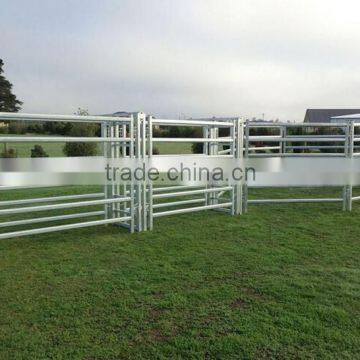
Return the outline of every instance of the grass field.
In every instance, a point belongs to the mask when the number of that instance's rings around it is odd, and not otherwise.
[[[156,146],[161,154],[191,154],[192,152],[191,147],[192,143],[157,143]],[[7,143],[7,147],[16,149],[18,157],[30,157],[31,149],[38,143],[34,142],[30,142],[28,143]],[[51,157],[61,157],[65,156],[63,152],[63,148],[66,143],[41,143],[41,145],[47,154]],[[4,144],[0,144],[0,153],[4,151]],[[98,147],[98,154],[100,155],[102,150],[100,144]]]
[[[7,143],[7,148],[12,148],[16,150],[18,158],[19,157],[30,157],[31,153],[31,149],[38,143],[28,142],[30,143]],[[39,145],[41,145],[47,154],[51,157],[60,157],[65,156],[62,150],[65,144],[66,143],[42,143]],[[0,144],[0,152],[4,152],[4,144]]]
[[[281,205],[251,206],[247,214],[234,217],[212,211],[158,219],[152,232],[131,234],[114,226],[106,226],[0,241],[0,359],[46,359],[195,358],[248,358],[260,359],[317,358],[350,359],[359,358],[360,342],[360,240],[360,207],[356,204],[352,213],[342,212],[339,204],[291,204]],[[334,195],[331,189],[319,190],[297,190],[301,195],[316,196]],[[52,194],[49,190],[33,190],[32,197]],[[270,196],[288,196],[289,190],[274,190]],[[250,197],[264,196],[269,190],[253,190]],[[23,190],[12,194],[2,195],[2,199],[21,197]],[[58,194],[67,193],[69,189],[59,189]]]

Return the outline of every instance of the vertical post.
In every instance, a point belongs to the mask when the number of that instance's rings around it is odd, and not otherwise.
[[[239,144],[238,149],[239,147],[239,158],[243,159],[244,157],[244,122],[243,118],[239,118],[237,121],[238,123],[239,131],[239,135],[238,140]]]
[[[130,231],[132,234],[135,230],[136,223],[135,204],[135,190],[134,183],[133,174],[132,174],[130,182],[130,214],[131,218],[130,225]],[[130,140],[129,147],[129,155],[132,161],[133,160],[134,160],[135,155],[134,146],[135,148],[134,129],[134,117],[132,113],[131,115],[129,129],[129,134]]]
[[[235,139],[236,141],[234,158],[239,161],[242,167],[243,165],[243,161],[244,155],[243,157],[244,147],[244,124],[242,119],[238,118],[235,122]],[[234,213],[237,215],[242,214],[243,210],[243,188],[246,182],[243,177],[242,180],[238,183],[233,186],[234,197],[233,200],[235,201],[234,208]],[[245,176],[245,174],[242,175]]]
[[[144,160],[146,157],[147,139],[146,138],[146,115],[145,117],[143,113],[141,117],[141,123],[140,121],[141,127],[141,134],[142,152],[142,159]]]
[[[352,186],[350,185],[345,185],[343,188],[343,210],[346,211],[352,211]]]
[[[121,137],[127,138],[127,126],[128,125],[125,124],[121,125]],[[127,147],[128,147],[126,142],[123,142],[122,148],[121,153],[122,151],[122,156],[125,157],[127,156]]]
[[[236,142],[237,138],[236,133],[236,120],[234,119],[233,118],[232,125],[230,128],[230,136],[232,140],[230,147],[230,155],[234,158],[236,158],[236,150],[237,152],[236,146]],[[232,185],[231,196],[232,207],[231,208],[231,215],[235,215],[236,213],[236,200],[235,187],[236,186]]]
[[[210,155],[217,155],[218,153],[218,142],[210,142],[210,150],[209,148]],[[210,129],[210,138],[213,139],[217,139],[218,137],[218,128],[213,126]]]
[[[147,210],[146,205],[147,203],[146,178],[145,181],[139,180],[134,179],[135,193],[135,215],[136,231],[145,231],[147,228]],[[134,121],[136,126],[135,137],[135,156],[137,160],[137,166],[144,166],[145,162],[146,154],[147,143],[146,134],[146,116],[143,112],[134,113]]]
[[[206,200],[206,205],[215,205],[218,201],[218,193],[208,193],[205,198]],[[218,154],[218,143],[216,142],[211,141],[209,144],[208,155],[213,156]],[[218,128],[211,126],[209,129],[209,133],[208,133],[210,140],[216,139],[218,136]],[[206,188],[212,187],[215,184],[209,183]]]
[[[112,199],[114,196],[114,180],[112,177],[112,173],[111,175],[111,179],[109,183],[107,188],[108,190],[108,198]],[[112,161],[114,156],[114,142],[110,142],[108,146],[108,160],[109,158],[111,162]],[[111,138],[115,137],[114,136],[113,131],[113,123],[109,121],[107,125],[107,136]],[[106,206],[108,206],[108,217],[113,219],[114,215],[114,211],[113,213],[114,207],[114,203],[110,203]]]
[[[250,129],[250,125],[249,120],[244,121],[244,118],[242,121],[242,132],[241,136],[242,140],[241,146],[242,144],[242,151],[244,162],[245,166],[248,159],[249,155]],[[248,211],[248,187],[247,180],[245,177],[243,187],[242,206],[242,212],[245,213]],[[246,165],[245,167],[245,176],[246,176]],[[244,140],[244,136],[245,134],[245,138]]]
[[[134,191],[135,199],[134,203],[135,209],[135,228],[138,232],[142,231],[142,187],[140,181],[134,179],[134,173],[132,181],[134,184]],[[137,164],[140,165],[141,155],[141,137],[142,133],[141,128],[141,118],[140,113],[134,113],[134,120],[135,132],[134,143],[135,157],[137,160]]]
[[[131,114],[129,134],[130,138],[130,147],[129,154],[130,158],[133,158],[134,156],[134,148],[135,144],[134,133],[134,116]]]
[[[354,121],[351,121],[350,124],[350,137],[349,146],[350,144],[349,151],[349,157],[352,158],[353,158],[354,150],[354,131],[355,133]],[[348,207],[348,211],[352,211],[352,203],[353,193],[352,178],[350,183],[348,193],[348,203],[349,201]]]
[[[104,139],[108,138],[107,137],[107,124],[106,122],[102,122],[101,125],[101,137]],[[105,174],[104,184],[103,188],[104,196],[105,199],[108,199],[108,185],[107,174]],[[107,163],[108,155],[108,151],[107,146],[108,148],[108,144],[107,142],[103,142],[102,146],[103,152],[103,156],[106,163]],[[106,204],[104,205],[105,219],[109,218],[108,217],[108,205]]]
[[[123,213],[121,211],[126,209],[126,204],[117,202],[118,203],[114,203],[115,213],[115,217],[121,217]],[[114,158],[116,159],[120,158],[121,148],[122,144],[118,139],[114,144]],[[114,198],[121,196],[121,192],[119,179],[114,179],[114,195],[113,193]],[[120,138],[121,136],[120,129],[121,131],[120,125],[117,121],[114,126],[114,137],[116,138]]]
[[[233,125],[230,128],[230,137],[232,140],[231,144],[230,145],[230,155],[231,153],[232,157],[235,157],[236,145],[236,120],[234,120],[232,121]]]
[[[245,125],[245,158],[248,158],[249,154],[249,142],[250,132],[249,121],[247,118]]]
[[[153,118],[150,114],[148,117],[147,115],[148,129],[148,158],[151,158],[153,154],[153,140],[152,142],[153,134],[153,124],[152,122]]]
[[[134,183],[133,179],[131,179],[130,186],[130,218],[131,216],[130,225],[130,231],[132,234],[135,230],[135,202],[134,200],[135,196],[134,187]]]
[[[208,126],[204,126],[203,129],[203,137],[204,139],[208,139],[209,137],[209,128]],[[204,142],[203,145],[203,153],[204,155],[208,155],[209,153],[209,144],[208,142]]]
[[[245,183],[243,187],[243,196],[242,209],[243,213],[246,213],[248,210],[248,186],[246,182]]]
[[[280,132],[282,139],[281,143],[280,144],[280,151],[278,151],[282,154],[286,154],[287,150],[286,144],[286,140],[285,140],[287,136],[287,129],[286,125],[285,125],[280,128]]]
[[[209,137],[209,127],[207,126],[203,126],[202,129],[202,134],[204,139],[208,139]],[[203,142],[203,154],[205,155],[209,155],[209,148],[210,144],[207,142]],[[204,194],[205,205],[209,205],[209,194],[207,193]],[[207,183],[205,187],[207,189],[209,188],[209,184]]]
[[[354,123],[352,120],[349,125],[349,157],[353,157],[354,151],[354,136],[355,128]]]
[[[116,154],[117,142],[111,141],[110,144],[110,157],[113,162],[114,159]],[[115,197],[116,190],[116,186],[115,184],[116,180],[112,177],[110,189],[111,193],[110,199],[114,199]],[[113,139],[115,136],[115,126],[113,122],[110,122],[110,137]],[[115,218],[116,205],[113,201],[110,205],[111,211],[111,218]]]
[[[141,190],[142,194],[141,203],[142,229],[144,231],[148,230],[147,229],[147,180],[145,177],[141,183]],[[146,165],[145,162],[146,161],[147,139],[146,135],[147,133],[147,126],[146,115],[142,113],[141,116],[141,132],[142,154],[142,160],[141,162]]]
[[[354,125],[353,121],[348,121],[347,124],[346,129],[344,149],[345,157],[349,158],[349,159],[353,157],[354,147]],[[343,210],[350,211],[352,210],[352,191],[353,193],[352,184],[352,179],[350,178],[348,184],[343,187]]]
[[[147,196],[147,204],[148,222],[149,230],[153,230],[153,185],[151,180],[147,179],[148,183]],[[148,158],[151,166],[151,159],[153,155],[153,125],[152,120],[153,118],[150,114],[148,117],[147,115],[148,129]]]

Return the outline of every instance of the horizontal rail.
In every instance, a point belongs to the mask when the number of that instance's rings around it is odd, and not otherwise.
[[[100,200],[86,201],[76,202],[61,204],[47,205],[30,207],[16,208],[0,210],[0,215],[4,215],[22,213],[44,211],[62,209],[77,207],[87,206],[100,205],[105,204],[122,202],[131,200],[131,197],[122,197],[124,198],[119,198]]]
[[[169,157],[176,158],[176,157],[183,158],[184,156],[189,157],[193,157],[194,159],[203,157],[204,155],[205,154],[196,153],[198,154],[190,153],[183,154],[185,153],[181,154],[166,154],[154,155],[151,157],[156,158],[160,158],[164,157],[169,158]],[[227,159],[232,157],[232,155],[224,154],[217,154],[213,155],[206,155],[206,158],[222,158]]]
[[[284,138],[280,141],[293,142],[303,141],[310,142],[344,142],[346,141],[346,137],[345,136],[341,138],[339,137],[325,137],[305,136],[301,137],[295,136],[297,137],[289,136]]]
[[[8,227],[12,226],[25,225],[38,223],[51,221],[55,221],[71,219],[78,218],[91,217],[98,216],[102,216],[106,213],[103,211],[95,211],[93,212],[88,212],[72,214],[55,216],[47,217],[36,218],[20,220],[4,222],[0,223],[0,227]]]
[[[88,115],[84,116],[80,115],[67,115],[45,114],[36,114],[18,113],[0,112],[0,120],[10,120],[33,121],[66,122],[94,122],[98,123],[107,122],[130,122],[132,117],[101,116],[94,116]]]
[[[61,187],[64,185],[50,185],[52,186],[46,185],[41,185],[23,186],[8,186],[0,185],[0,191],[11,190],[20,190],[31,189],[48,188]]]
[[[34,136],[8,136],[6,137],[0,137],[0,142],[15,143],[38,142],[54,143],[57,142],[97,142],[101,143],[106,142],[131,142],[135,140],[128,138],[116,138],[94,137],[53,137],[49,136],[45,137]]]
[[[53,197],[38,198],[28,199],[14,200],[0,201],[0,206],[7,206],[25,204],[41,203],[48,202],[53,202],[65,200],[81,199],[86,198],[97,198],[104,197],[105,193],[95,193],[91,194],[88,194],[72,195]]]
[[[344,149],[344,145],[329,145],[327,146],[321,145],[315,146],[317,145],[301,146],[287,145],[287,149]]]
[[[195,143],[193,142],[202,143],[210,142],[225,143],[229,143],[233,142],[233,138],[153,138],[152,141],[155,142],[176,142]]]
[[[231,148],[227,149],[218,151],[218,154],[230,154],[232,150]]]
[[[166,202],[157,204],[153,204],[153,209],[168,207],[178,206],[191,204],[200,203],[204,203],[206,200],[203,198],[199,199],[194,199],[181,201],[171,202]]]
[[[182,120],[162,119],[153,119],[152,122],[154,125],[171,126],[205,126],[224,127],[228,127],[235,126],[233,122],[212,121],[192,120]]]
[[[303,146],[287,145],[287,150],[296,149],[310,150],[314,149],[344,149],[344,145],[330,145],[326,146],[320,145],[316,146],[316,145]],[[249,147],[248,149],[249,151],[266,150],[278,150],[282,148],[278,146],[269,147],[271,146],[256,146],[254,147]]]
[[[248,149],[249,151],[266,150],[279,150],[282,148],[279,146],[263,146],[265,147],[260,146],[258,147],[249,147]]]
[[[161,192],[175,190],[175,191],[180,190],[192,188],[204,187],[201,185],[197,185],[199,186],[193,185],[189,185],[191,186],[185,185],[180,185],[178,186],[173,186],[157,188],[153,188],[153,193],[157,192]]]
[[[290,138],[300,138],[304,137],[315,138],[344,138],[345,136],[345,134],[340,134],[335,135],[327,134],[323,135],[319,134],[312,134],[294,135],[289,135],[285,137]]]
[[[225,191],[234,189],[230,186],[226,187],[223,187],[207,189],[194,190],[179,192],[169,193],[159,194],[155,194],[153,195],[153,199],[157,199],[166,198],[176,197],[192,195],[210,193],[220,191]]]
[[[262,153],[256,153],[252,154],[248,154],[250,158],[255,157],[343,157],[346,155],[343,153]]]
[[[233,203],[229,202],[226,202],[228,203],[224,203],[212,205],[208,205],[196,207],[192,207],[184,209],[180,209],[153,213],[153,217],[155,218],[170,215],[180,214],[194,212],[205,210],[215,209],[220,208],[227,207],[231,207]]]
[[[352,201],[355,201],[360,200],[360,196],[354,196],[356,197],[352,197]]]
[[[336,127],[343,128],[347,126],[347,124],[345,123],[279,123],[259,122],[249,122],[249,128],[266,127]]]
[[[261,204],[282,203],[319,203],[323,202],[327,203],[336,202],[341,202],[344,200],[341,198],[309,198],[307,199],[261,199],[247,200],[248,204]]]
[[[250,135],[252,136],[248,136],[248,140],[251,141],[265,141],[280,142],[278,141],[284,138],[280,135]]]
[[[202,188],[205,186],[201,185],[189,185],[191,186],[185,185],[182,185],[178,186],[172,186],[157,188],[153,188],[152,191],[154,193],[158,192],[173,191],[171,190],[175,191],[187,189],[198,188]],[[131,193],[129,189],[126,193],[127,195]],[[117,197],[122,195],[113,195],[116,197]],[[149,189],[146,189],[146,192],[149,192]],[[134,188],[134,193],[136,193],[136,191]]]
[[[3,239],[16,237],[28,235],[35,235],[45,233],[61,231],[71,229],[81,228],[101,225],[108,224],[124,222],[132,219],[129,215],[128,217],[114,218],[115,219],[98,220],[92,221],[73,224],[69,224],[49,227],[34,229],[19,231],[4,233],[0,234],[0,240]]]
[[[308,137],[304,136],[300,137],[295,137],[289,136],[285,137],[275,136],[251,136],[247,138],[251,142],[257,141],[270,142],[298,142],[302,141],[307,142],[345,142],[346,140],[345,135],[343,138],[335,137],[337,138],[323,137],[313,137],[315,136]]]

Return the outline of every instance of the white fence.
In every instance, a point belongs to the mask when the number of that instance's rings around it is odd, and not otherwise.
[[[223,157],[236,159],[266,157],[355,157],[360,155],[360,135],[357,135],[358,123],[322,124],[259,123],[245,122],[239,118],[208,120],[188,120],[156,119],[141,113],[135,113],[127,117],[85,116],[43,115],[11,113],[0,113],[0,120],[23,121],[50,121],[96,123],[101,125],[101,137],[0,136],[0,143],[34,142],[38,143],[55,142],[94,142],[102,144],[103,156],[108,159],[130,158],[142,160],[159,156],[153,154],[154,145],[161,142],[174,143],[182,142],[203,144],[202,157]],[[102,192],[15,200],[0,201],[0,216],[43,212],[65,209],[74,209],[75,213],[6,221],[0,223],[1,228],[48,223],[71,219],[92,219],[87,221],[61,225],[27,229],[0,234],[0,239],[25,235],[36,234],[106,224],[116,224],[129,228],[130,232],[151,230],[155,218],[171,215],[207,210],[221,211],[233,215],[238,215],[247,210],[248,204],[323,202],[342,203],[345,210],[351,210],[352,202],[360,198],[352,196],[352,187],[348,185],[344,186],[340,197],[318,199],[249,199],[249,190],[245,182],[220,186],[209,185],[203,186],[178,186],[156,187],[149,181],[119,184],[114,181],[107,181]],[[194,138],[175,138],[153,137],[154,126],[159,127],[169,127],[176,126],[197,127],[202,129],[202,137]],[[76,212],[76,208],[84,208],[96,205],[103,205],[103,210],[80,212]],[[0,191],[11,190],[7,186]]]

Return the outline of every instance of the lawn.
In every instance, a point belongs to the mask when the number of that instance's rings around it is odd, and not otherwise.
[[[235,217],[211,211],[158,219],[152,232],[130,234],[125,230],[111,225],[0,241],[0,359],[62,359],[179,358],[251,358],[258,359],[319,358],[350,359],[359,358],[360,340],[360,205],[355,205],[352,213],[342,212],[340,204],[251,205],[247,214]],[[323,196],[335,195],[332,189],[317,190],[295,190],[302,195]],[[269,190],[253,190],[250,197],[269,196]],[[32,197],[51,195],[50,190],[33,190]],[[290,190],[271,190],[271,197],[288,195]],[[2,199],[22,197],[23,191],[2,195]],[[69,189],[59,189],[57,194],[68,193]]]
[[[38,143],[34,142],[22,143],[9,143],[11,142],[7,143],[7,149],[12,148],[16,150],[18,158],[19,157],[30,157],[31,155],[31,150],[36,144],[41,145],[47,154],[51,157],[60,157],[65,156],[63,152],[63,148],[65,144],[66,143]],[[4,152],[4,145],[2,142],[0,145],[0,152]]]
[[[158,143],[154,146],[159,149],[160,154],[164,155],[169,154],[191,154],[192,152],[192,143]]]

